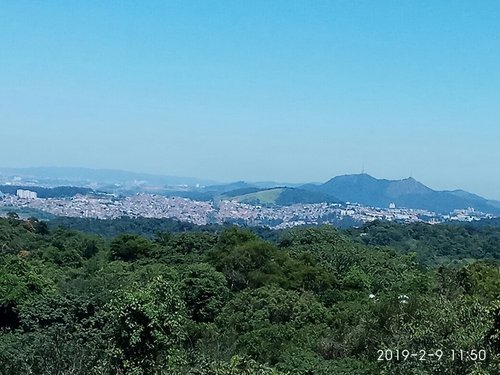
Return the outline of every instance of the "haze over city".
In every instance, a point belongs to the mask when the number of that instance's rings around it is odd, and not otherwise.
[[[436,189],[460,188],[499,200],[500,127],[496,124],[499,117],[500,77],[500,10],[496,2],[408,2],[256,1],[246,3],[177,1],[140,3],[130,1],[70,3],[51,1],[47,2],[3,2],[0,6],[0,113],[2,146],[0,152],[1,167],[62,166],[109,168],[228,181],[240,180],[301,182],[324,181],[339,174],[366,172],[378,177],[396,179],[412,176]]]

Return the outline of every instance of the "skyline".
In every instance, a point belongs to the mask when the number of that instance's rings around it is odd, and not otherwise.
[[[0,155],[1,167],[64,166],[117,169],[166,175],[190,176],[224,182],[242,180],[254,181],[321,182],[337,175],[365,172],[378,178],[397,179],[411,176],[437,190],[463,189],[493,199],[500,199],[500,178],[495,169],[500,163],[500,127],[495,123],[500,116],[500,4],[490,0],[475,5],[465,1],[404,3],[394,1],[368,2],[320,1],[313,4],[297,1],[255,2],[251,4],[223,2],[149,2],[140,6],[132,2],[87,2],[83,4],[51,2],[8,2],[0,5],[0,118],[2,141]]]
[[[302,185],[321,185],[339,177],[365,175],[379,181],[389,181],[394,182],[414,179],[413,180],[436,192],[444,192],[463,191],[477,195],[481,198],[488,200],[500,202],[500,200],[493,197],[483,196],[473,191],[468,191],[460,187],[456,187],[448,189],[437,189],[413,176],[402,177],[393,179],[380,176],[373,175],[363,170],[358,173],[348,173],[332,176],[324,181],[298,181],[254,180],[245,179],[239,180],[217,180],[184,175],[178,176],[146,173],[139,171],[100,168],[72,167],[65,166],[59,167],[50,166],[46,167],[7,168],[0,166],[0,177],[5,176],[29,178],[39,179],[45,172],[44,178],[55,181],[60,180],[59,184],[50,183],[52,187],[65,185],[76,186],[81,186],[76,184],[77,178],[94,183],[103,183],[103,181],[113,182],[118,182],[117,179],[131,181],[132,178],[147,181],[149,176],[153,180],[148,182],[153,185],[161,184],[158,179],[166,179],[165,180],[173,179],[177,181],[166,184],[173,186],[177,185],[198,186],[202,188],[219,185],[229,185],[242,182],[250,185],[255,184],[270,184],[268,189],[279,187],[302,188]],[[97,173],[94,178],[91,177],[93,173]],[[13,180],[8,183],[16,185]],[[79,171],[83,172],[80,176]],[[260,187],[266,190],[266,187]]]

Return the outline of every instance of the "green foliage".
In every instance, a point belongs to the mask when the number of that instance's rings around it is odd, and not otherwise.
[[[112,362],[117,368],[128,374],[151,374],[157,366],[166,368],[170,362],[176,360],[186,337],[186,327],[187,321],[185,307],[179,293],[171,284],[159,277],[144,286],[133,285],[131,289],[120,293],[105,306],[106,316],[109,327],[111,341],[108,350]]]
[[[196,367],[189,371],[189,375],[289,375],[289,373],[281,372],[264,365],[262,365],[251,359],[240,356],[234,356],[227,361],[212,361],[208,359],[203,359]]]
[[[211,266],[207,264],[192,264],[181,270],[181,276],[180,287],[184,297],[190,317],[195,322],[212,322],[229,299],[229,291],[226,278],[222,273],[218,272]]]
[[[446,263],[451,260],[463,261],[469,259],[500,259],[500,228],[491,226],[455,225],[434,225],[419,223],[405,225],[396,223],[376,221],[368,224],[361,228],[350,229],[348,232],[354,240],[375,246],[389,246],[401,252],[408,253],[416,253],[420,262],[427,265]]]
[[[124,217],[108,220],[89,218],[57,217],[49,221],[49,228],[54,229],[61,227],[67,229],[71,229],[85,232],[100,235],[106,238],[113,238],[121,234],[126,233],[140,235],[150,239],[154,238],[159,233],[165,233],[202,232],[215,232],[223,228],[217,225],[198,226],[194,224],[167,218],[160,219],[154,218],[136,218]]]
[[[146,257],[151,252],[153,245],[150,241],[144,238],[137,235],[129,234],[121,234],[112,241],[110,245],[111,255],[114,260],[119,260],[130,261],[135,260]]]
[[[248,231],[232,228],[222,233],[218,243],[213,250],[208,253],[208,261],[226,276],[232,290],[241,290],[248,287],[257,288],[266,285],[278,285],[284,288],[294,289],[323,291],[332,288],[336,282],[335,277],[329,273],[324,267],[318,266],[316,260],[297,257],[293,257],[288,253],[267,242],[260,239]]]
[[[43,274],[44,268],[42,263],[34,261],[29,261],[20,256],[16,256],[9,255],[0,258],[0,304],[13,303],[18,303],[30,300],[44,294],[53,292],[55,288],[53,280]]]
[[[233,300],[228,303],[217,320],[217,325],[222,334],[237,337],[235,344],[238,352],[244,353],[262,362],[275,364],[288,349],[297,345],[311,345],[310,340],[316,341],[331,318],[327,309],[309,293],[301,294],[294,291],[289,291],[276,287],[265,287],[254,290],[248,290],[238,294]],[[305,330],[309,331],[307,335],[303,335]],[[309,328],[316,327],[316,331]]]
[[[438,374],[498,374],[500,347],[500,273],[496,255],[498,238],[494,228],[477,228],[376,223],[346,232],[329,227],[298,228],[272,233],[263,229],[250,230],[232,227],[207,231],[195,227],[157,232],[152,222],[139,220],[137,226],[148,235],[118,233],[117,237],[107,238],[62,228],[47,227],[33,217],[26,221],[13,217],[0,221],[0,375],[90,374],[101,375],[223,375]],[[444,351],[482,349],[488,353],[485,361],[452,361],[449,355],[440,361],[377,361],[378,349]],[[97,229],[119,231],[118,225],[133,228],[134,219],[108,223],[96,222]]]

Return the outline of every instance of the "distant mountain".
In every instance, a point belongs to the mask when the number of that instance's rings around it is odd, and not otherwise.
[[[4,177],[19,177],[25,180],[51,185],[61,185],[61,183],[73,185],[86,186],[122,185],[131,186],[154,185],[163,187],[185,185],[191,186],[202,185],[214,185],[215,181],[201,179],[189,177],[182,177],[150,174],[125,171],[121,170],[107,169],[74,168],[70,167],[36,167],[34,168],[0,168],[0,176]]]
[[[360,174],[337,176],[322,184],[307,184],[298,186],[291,184],[279,184],[275,182],[248,182],[240,181],[224,184],[218,184],[213,181],[189,177],[166,176],[107,169],[98,169],[55,167],[41,167],[37,168],[0,168],[0,181],[9,186],[26,186],[53,187],[65,185],[78,186],[89,189],[126,195],[142,192],[175,196],[207,201],[223,199],[234,199],[244,202],[252,202],[257,204],[286,205],[299,203],[340,202],[351,202],[374,207],[387,207],[393,202],[399,207],[425,209],[440,213],[448,213],[456,209],[463,209],[471,207],[479,211],[500,215],[500,202],[486,199],[477,195],[462,190],[446,191],[436,191],[412,178],[397,180],[378,179],[366,174]],[[59,195],[72,194],[73,190],[56,192]],[[39,195],[51,194],[55,192],[40,191]]]
[[[212,185],[205,187],[190,189],[185,190],[187,191],[171,190],[164,193],[164,195],[171,196],[178,196],[194,200],[207,201],[219,200],[222,195],[226,195],[230,193],[234,196],[258,191],[261,189],[242,181],[232,183],[219,185]]]
[[[299,186],[302,184],[282,183],[270,181],[250,182],[242,181],[238,181],[230,183],[217,185],[209,185],[201,189],[205,192],[218,193],[226,193],[231,192],[231,194],[238,195],[247,193],[254,192],[261,190],[266,190],[283,187],[294,188]]]
[[[251,182],[251,185],[262,189],[268,189],[282,187],[286,187],[295,188],[299,187],[303,184],[301,183],[292,183],[286,182],[266,181],[259,181],[255,182]]]
[[[352,202],[375,207],[388,207],[392,202],[401,207],[420,209],[425,209],[441,213],[448,213],[456,209],[463,209],[471,207],[482,212],[500,214],[500,207],[489,201],[479,196],[459,190],[455,191],[436,191],[412,178],[396,180],[377,179],[367,174],[337,176],[322,184],[316,185],[312,184],[302,185],[302,189],[318,192],[337,197],[343,201]]]
[[[475,194],[471,193],[461,190],[453,190],[455,191],[450,191],[448,192],[456,196],[457,196],[478,202],[479,203],[486,201],[488,205],[495,207],[500,209],[500,201],[492,200],[486,200],[482,197]]]
[[[496,208],[499,208],[500,210],[500,201],[492,200],[488,200],[488,204]]]
[[[320,192],[313,192],[298,188],[285,188],[281,193],[275,204],[282,205],[302,204],[327,203],[341,203],[341,200],[334,196]]]
[[[256,187],[247,187],[243,188],[240,188],[222,193],[222,197],[227,198],[232,198],[236,197],[250,194],[257,193],[261,191],[269,190],[271,189],[263,189]]]
[[[252,184],[242,181],[238,181],[232,183],[216,185],[212,185],[206,186],[203,190],[206,192],[219,193],[223,193],[240,189],[252,188],[256,188],[256,186]]]
[[[481,201],[485,199],[475,194],[462,190],[454,190],[452,191],[446,191],[446,192],[461,198],[473,200],[477,200]]]
[[[38,198],[58,198],[73,197],[80,194],[80,195],[97,194],[94,190],[87,188],[68,186],[61,186],[52,188],[48,188],[37,186],[30,186],[8,185],[0,185],[0,193],[15,195],[18,189],[23,189],[32,191],[37,193]]]
[[[284,206],[296,204],[308,204],[328,202],[329,203],[341,203],[338,199],[322,192],[310,191],[297,188],[282,187],[267,189],[261,189],[250,187],[227,192],[221,195],[219,199],[224,199],[235,200],[242,203],[245,203],[261,205],[273,205]]]

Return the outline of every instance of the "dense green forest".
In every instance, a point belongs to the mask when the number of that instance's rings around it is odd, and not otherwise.
[[[224,229],[227,225],[212,224],[204,225],[198,225],[169,218],[137,218],[123,217],[109,220],[90,218],[56,217],[47,222],[48,226],[54,230],[60,227],[99,235],[108,238],[113,238],[123,233],[136,234],[152,239],[159,233],[168,232],[209,232],[214,233],[219,232]],[[280,237],[280,231],[274,230],[267,227],[248,227],[247,229],[255,233],[262,238],[277,243]]]
[[[52,225],[33,219],[23,220],[13,217],[0,220],[0,374],[87,374],[298,375],[367,374],[500,374],[500,281],[498,229],[386,224],[378,223],[347,231],[340,231],[331,227],[299,228],[278,232],[231,227],[181,227],[144,228],[151,224],[143,222],[134,230],[132,220],[115,232],[108,228],[102,235]],[[452,355],[452,350],[469,352],[471,356]],[[437,357],[423,356],[421,350],[442,355]],[[404,355],[417,352],[418,357]]]
[[[419,262],[427,265],[446,264],[457,261],[462,262],[473,261],[477,259],[500,259],[500,227],[497,221],[486,220],[473,223],[461,224],[431,225],[423,223],[401,224],[377,221],[366,225],[360,228],[352,228],[346,231],[355,241],[374,246],[389,246],[403,253],[415,253]]]

